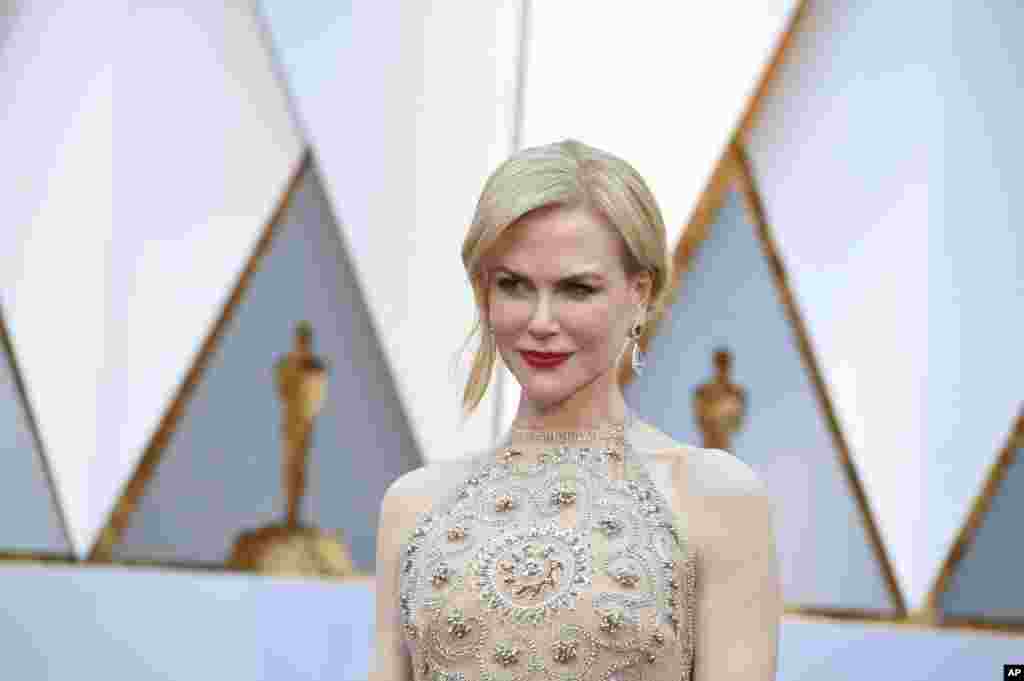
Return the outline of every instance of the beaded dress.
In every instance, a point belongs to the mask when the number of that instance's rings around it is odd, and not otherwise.
[[[691,679],[695,642],[696,553],[681,534],[669,505],[652,480],[642,454],[632,446],[635,416],[628,408],[625,423],[586,433],[595,436],[585,441],[570,440],[576,433],[537,431],[539,437],[568,435],[567,441],[544,442],[526,452],[509,433],[498,446],[474,457],[464,478],[418,520],[402,550],[399,592],[400,615],[416,681],[636,681],[683,681]]]

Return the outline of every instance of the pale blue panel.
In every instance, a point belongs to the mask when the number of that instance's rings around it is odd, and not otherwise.
[[[55,496],[43,466],[43,459],[38,451],[28,423],[26,412],[15,383],[13,374],[5,353],[0,348],[0,551],[69,554],[70,550],[55,504]]]
[[[929,384],[926,439],[931,463],[926,472],[931,483],[933,507],[940,505],[973,467],[969,497],[957,509],[955,530],[968,514],[971,500],[980,492],[987,468],[1004,445],[1008,429],[1024,400],[1024,200],[1021,188],[1024,183],[1024,141],[1019,130],[1024,106],[1024,43],[1020,39],[1024,21],[1024,4],[1006,1],[983,3],[953,3],[953,42],[947,48],[951,58],[941,80],[946,124],[943,207],[934,218],[929,241]],[[1024,474],[1018,457],[942,602],[948,614],[1024,621],[1024,529]],[[947,548],[954,540],[955,531],[943,537]]]
[[[851,623],[834,624],[784,619],[780,634],[777,681],[863,681],[868,678],[889,681],[953,681],[1003,679],[1003,664],[1024,662],[1024,636],[920,629],[873,624]]]
[[[882,0],[808,3],[808,21],[795,36],[747,141],[770,220],[778,233],[828,377],[836,392],[838,410],[854,440],[854,452],[912,606],[921,605],[1004,439],[1024,394],[1024,365],[1020,353],[1024,331],[1024,165],[1024,143],[1019,124],[1024,106],[1024,4],[1017,2],[889,2]]]
[[[743,430],[734,440],[734,453],[754,468],[775,500],[775,525],[785,602],[792,605],[890,611],[892,604],[851,490],[845,478],[826,422],[755,232],[738,194],[730,191],[709,236],[698,251],[668,320],[653,340],[644,374],[627,388],[627,400],[657,426],[680,441],[699,445],[701,441],[692,414],[692,389],[713,376],[712,353],[717,346],[727,346],[734,354],[734,380],[748,390],[748,412]]]
[[[290,92],[306,95],[317,90],[336,76],[336,62],[340,47],[352,42],[352,2],[346,1],[292,3],[285,0],[260,0],[257,5],[273,45],[272,51],[287,79]]]
[[[272,367],[276,359],[291,348],[295,323],[306,318],[313,324],[315,351],[330,362],[328,399],[317,421],[308,472],[309,487],[302,513],[304,521],[343,531],[359,568],[372,571],[375,563],[375,539],[380,501],[390,482],[420,464],[419,453],[331,212],[316,172],[310,169],[302,178],[269,253],[265,257],[190,402],[115,556],[121,558],[218,562],[227,558],[235,537],[242,530],[281,521],[285,505],[281,487],[280,405],[273,385]]]
[[[940,609],[944,614],[996,621],[1010,621],[1024,624],[1024,585],[1021,580],[1024,573],[1024,473],[1023,452],[1018,450],[981,524],[940,600]]]
[[[120,568],[0,566],[0,639],[3,643],[5,678],[44,681],[102,678],[108,681],[284,681],[318,679],[361,681],[367,679],[374,648],[375,611],[373,583],[335,584],[316,581],[266,579],[245,575],[221,575]],[[778,681],[861,681],[871,679],[902,681],[960,681],[966,679],[1002,679],[1002,664],[1023,661],[1024,637],[851,623],[833,624],[783,618],[779,634]]]
[[[1020,352],[1024,344],[1024,195],[1019,191],[1024,181],[1024,140],[1019,132],[1024,100],[1024,43],[1019,39],[1024,22],[1024,5],[1016,2],[953,3],[954,28],[950,56],[941,80],[946,123],[943,210],[928,218],[934,223],[929,238],[929,387],[927,443],[935,464],[927,470],[937,498],[964,476],[963,465],[975,463],[978,482],[1005,442],[1006,430],[1024,398],[1024,364]]]
[[[307,580],[287,580],[241,575],[120,568],[0,566],[0,640],[2,644],[4,678],[38,681],[103,678],[109,681],[289,681],[293,679],[330,679],[340,681],[366,681],[374,645],[374,590],[372,581],[347,584]]]

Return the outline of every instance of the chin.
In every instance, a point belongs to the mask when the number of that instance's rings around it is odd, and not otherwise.
[[[533,388],[528,384],[523,384],[523,393],[533,402],[545,405],[558,403],[563,401],[572,395],[576,391],[573,389],[568,389],[560,386],[556,388],[549,389],[539,388],[541,389]]]
[[[526,380],[520,382],[523,392],[531,401],[541,405],[557,404],[566,400],[579,390],[585,383],[573,380],[569,381],[562,378],[555,379],[544,377],[532,377],[527,375]]]

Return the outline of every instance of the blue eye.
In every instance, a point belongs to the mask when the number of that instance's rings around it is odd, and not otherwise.
[[[568,287],[574,291],[574,296],[583,298],[588,296],[594,293],[596,291],[592,287],[582,284],[573,284]]]
[[[517,279],[506,278],[504,279],[500,279],[497,283],[498,287],[503,291],[508,292],[514,290],[519,283]]]
[[[597,291],[593,287],[580,283],[569,283],[562,286],[571,292],[572,297],[582,299],[592,295]],[[497,287],[504,292],[509,293],[514,293],[517,288],[522,282],[521,280],[512,278],[504,278],[497,281]]]

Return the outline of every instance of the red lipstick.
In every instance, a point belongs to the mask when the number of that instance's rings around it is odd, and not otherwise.
[[[562,363],[569,357],[571,353],[536,353],[523,351],[521,354],[528,364],[536,368],[552,368]]]

